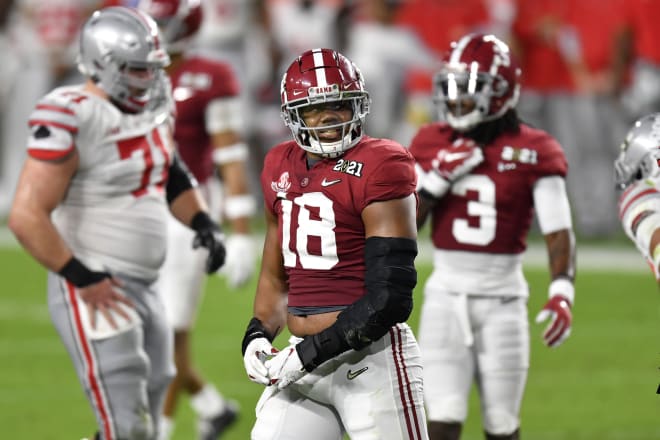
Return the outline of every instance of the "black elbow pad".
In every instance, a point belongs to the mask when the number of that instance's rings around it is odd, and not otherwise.
[[[166,188],[166,198],[169,205],[182,193],[198,185],[196,180],[183,161],[179,158],[177,154],[174,154],[172,162],[169,169],[169,173]]]
[[[366,294],[339,315],[337,322],[347,342],[351,348],[358,350],[381,338],[394,324],[406,321],[410,315],[413,305],[413,290],[417,282],[417,273],[413,263],[417,253],[417,245],[414,239],[400,238],[369,237],[365,245],[365,261],[366,269],[365,280]]]

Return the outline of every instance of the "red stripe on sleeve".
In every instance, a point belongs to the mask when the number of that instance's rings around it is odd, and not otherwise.
[[[29,156],[40,160],[51,161],[64,158],[70,154],[74,150],[75,146],[73,143],[67,150],[48,150],[36,148],[28,148],[28,152]]]
[[[37,125],[41,125],[55,127],[64,129],[74,134],[78,132],[78,128],[77,127],[53,121],[30,119],[28,125],[31,127]]]
[[[36,105],[36,109],[41,110],[48,110],[66,114],[71,115],[75,115],[74,111],[64,107],[57,106],[44,104]]]

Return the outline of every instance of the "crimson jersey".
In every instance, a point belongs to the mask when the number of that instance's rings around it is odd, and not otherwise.
[[[198,55],[185,58],[182,63],[171,75],[173,90],[177,114],[175,124],[174,136],[181,157],[198,181],[205,182],[213,173],[214,168],[212,158],[213,147],[211,142],[210,133],[222,131],[233,127],[231,120],[237,116],[222,110],[223,102],[238,97],[240,88],[234,72],[228,64]]]
[[[517,254],[525,251],[527,234],[530,227],[533,213],[533,190],[535,182],[540,178],[553,175],[565,176],[567,172],[567,163],[560,145],[546,132],[521,124],[521,131],[517,134],[504,134],[483,148],[484,161],[469,173],[453,183],[449,192],[441,199],[432,212],[432,238],[434,246],[439,249],[483,252],[488,253]],[[442,149],[449,149],[452,144],[452,128],[444,123],[435,123],[422,127],[411,143],[410,151],[424,171],[430,170],[432,161]]]
[[[308,169],[305,152],[293,140],[276,145],[266,156],[261,179],[266,208],[278,218],[280,243],[289,285],[288,305],[293,307],[350,305],[365,293],[364,281],[365,267],[364,255],[365,231],[361,216],[363,209],[372,202],[403,198],[415,192],[416,180],[413,159],[408,151],[393,141],[366,137],[339,158],[321,160]]]

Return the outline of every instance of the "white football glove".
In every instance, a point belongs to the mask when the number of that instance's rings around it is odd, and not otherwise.
[[[246,234],[231,234],[225,241],[225,247],[227,252],[225,264],[218,273],[225,276],[229,285],[233,288],[237,288],[242,286],[250,280],[256,268],[256,251],[252,237]]]
[[[266,338],[261,337],[253,340],[247,345],[244,356],[244,366],[249,378],[254,382],[264,385],[270,385],[271,383],[267,366],[265,364],[269,358],[277,354],[278,352]]]
[[[307,373],[303,366],[296,350],[296,344],[289,346],[282,350],[274,357],[264,363],[268,370],[268,375],[270,378],[270,383],[274,385],[280,390],[297,381]]]
[[[440,150],[432,162],[432,168],[424,177],[421,183],[421,188],[425,190],[433,196],[440,199],[448,190],[452,183],[469,172],[481,163],[484,159],[483,153],[480,147],[476,145],[473,140],[460,138],[454,142],[450,148]]]

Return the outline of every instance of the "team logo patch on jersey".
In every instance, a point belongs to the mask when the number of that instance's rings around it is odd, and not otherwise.
[[[332,171],[335,171],[351,175],[357,177],[362,177],[362,172],[364,165],[363,163],[355,161],[342,159],[338,159]]]
[[[529,148],[520,148],[509,146],[505,146],[502,150],[501,159],[505,161],[516,162],[527,164],[538,164],[538,158],[537,151]]]
[[[288,172],[283,172],[279,177],[278,181],[271,182],[271,189],[276,192],[288,192],[291,186],[291,184]]]

